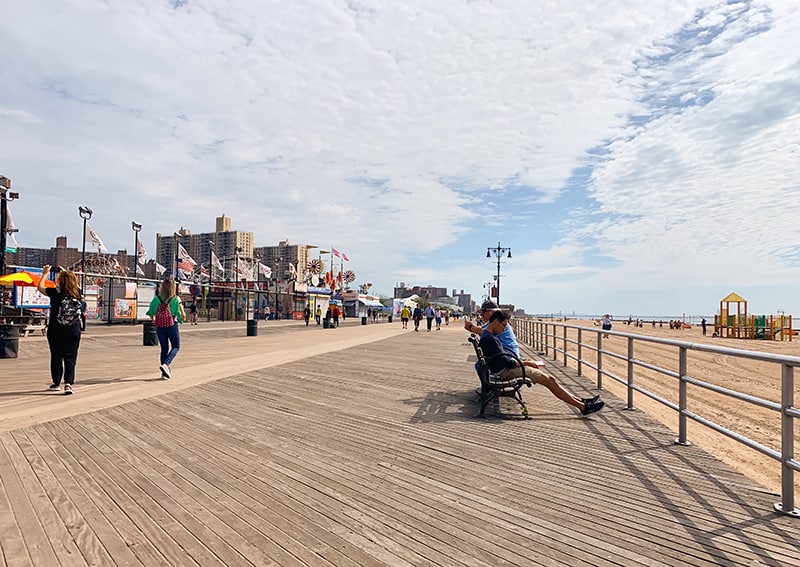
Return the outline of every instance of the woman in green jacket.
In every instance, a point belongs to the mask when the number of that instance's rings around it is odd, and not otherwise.
[[[159,368],[163,379],[171,379],[171,371],[170,367],[180,348],[180,337],[178,325],[186,319],[182,303],[176,293],[176,283],[171,277],[162,282],[158,293],[151,302],[147,314],[155,324],[158,338],[161,347]]]

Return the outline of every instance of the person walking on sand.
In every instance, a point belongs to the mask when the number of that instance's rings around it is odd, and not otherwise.
[[[47,339],[50,352],[50,369],[52,381],[48,391],[59,391],[62,378],[64,382],[64,394],[69,395],[73,393],[77,357],[80,344],[83,313],[83,304],[76,275],[72,271],[55,268],[58,273],[56,288],[46,288],[45,285],[51,269],[51,265],[44,265],[37,287],[38,291],[50,299],[50,316],[47,332]]]
[[[497,337],[508,325],[508,316],[501,310],[496,310],[491,314],[486,328],[481,335],[479,342],[481,348],[488,361],[489,370],[493,373],[497,373],[501,380],[512,380],[520,377],[524,374],[535,384],[541,384],[550,390],[552,394],[579,410],[582,415],[588,415],[598,411],[604,407],[604,403],[599,396],[585,399],[579,398],[564,388],[555,377],[539,369],[534,361],[526,360],[519,361],[506,353]],[[524,372],[521,365],[525,367]]]
[[[601,327],[603,331],[611,330],[612,326],[611,317],[609,314],[604,314],[601,320]],[[609,334],[605,333],[603,335],[604,338],[609,338]]]
[[[707,322],[705,318],[702,318],[701,323],[702,331],[702,335],[705,336],[706,336],[707,332]]]
[[[160,364],[159,368],[163,379],[171,379],[171,365],[180,350],[180,337],[178,325],[185,320],[185,314],[182,303],[176,294],[176,283],[171,277],[162,282],[158,293],[152,300],[146,313],[154,323],[160,346]]]

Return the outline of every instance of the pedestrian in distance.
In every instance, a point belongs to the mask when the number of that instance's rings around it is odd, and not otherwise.
[[[431,332],[433,320],[435,316],[434,308],[429,303],[424,312],[427,324],[427,332]]]
[[[338,305],[334,305],[332,308],[333,324],[334,327],[338,328],[339,324],[339,320],[340,312]]]
[[[702,331],[702,335],[705,336],[706,336],[707,332],[707,322],[705,318],[702,318],[701,323]]]
[[[309,325],[311,314],[311,310],[309,305],[306,305],[303,312],[305,324],[307,326]]]
[[[411,313],[408,307],[404,305],[400,313],[402,325],[403,330],[408,328],[408,323],[410,316]]]
[[[441,330],[442,314],[441,310],[438,307],[435,311],[436,330],[439,331]]]
[[[489,370],[498,375],[500,379],[511,381],[524,375],[530,378],[531,382],[545,386],[555,396],[579,410],[582,415],[588,415],[598,411],[604,407],[604,403],[599,396],[585,399],[579,398],[564,388],[553,375],[544,372],[538,368],[535,362],[528,360],[520,361],[505,353],[497,337],[508,325],[509,318],[503,311],[498,309],[490,315],[486,328],[481,335],[479,343],[482,350],[488,361]]]
[[[315,312],[315,320],[317,325],[321,325],[321,321],[322,313],[321,306],[318,305]]]
[[[50,362],[51,382],[48,391],[59,391],[62,378],[64,382],[64,395],[73,394],[77,357],[80,344],[82,321],[84,315],[83,302],[78,285],[78,281],[74,272],[60,268],[53,270],[58,273],[56,288],[46,288],[45,285],[51,270],[51,265],[44,265],[41,277],[37,285],[38,291],[50,298],[50,317],[47,330],[47,338],[50,351]]]
[[[418,332],[421,319],[422,319],[423,315],[421,308],[417,306],[413,309],[412,319],[414,323],[414,328],[415,332]]]
[[[192,302],[189,306],[189,310],[190,322],[191,325],[197,325],[198,315],[198,307],[195,299],[193,298]]]
[[[603,331],[607,331],[611,330],[612,326],[611,317],[609,314],[604,314],[601,320],[601,327]],[[609,334],[605,333],[603,335],[604,338],[609,338]]]
[[[185,314],[182,303],[176,294],[176,283],[171,277],[161,282],[158,294],[152,300],[146,313],[154,323],[160,346],[160,364],[159,369],[163,379],[171,379],[171,365],[180,350],[180,341],[179,324],[185,320]]]

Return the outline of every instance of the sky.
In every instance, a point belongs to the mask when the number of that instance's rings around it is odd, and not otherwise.
[[[214,232],[214,219],[225,213],[235,230],[253,231],[257,247],[283,240],[345,251],[359,283],[373,283],[371,291],[390,297],[398,283],[463,290],[479,302],[497,277],[498,259],[488,248],[511,248],[500,256],[500,300],[532,313],[643,315],[715,314],[723,297],[734,291],[746,299],[751,314],[800,313],[800,4],[794,0],[736,1],[676,0],[632,1],[418,0],[129,0],[122,2],[87,0],[1,0],[0,174],[10,178],[21,199],[10,203],[20,247],[53,247],[57,236],[66,234],[70,246],[81,248],[80,204],[94,209],[91,225],[109,250],[133,249],[132,219],[143,225],[141,236],[152,257],[156,233],[171,234],[183,226],[194,232]]]

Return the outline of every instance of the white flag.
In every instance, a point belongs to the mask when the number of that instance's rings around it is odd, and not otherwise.
[[[166,272],[166,268],[160,264],[161,263],[156,262],[156,270],[159,275],[161,275],[165,273]]]
[[[268,279],[271,277],[272,273],[272,269],[269,267],[259,262],[258,265],[258,269],[261,274],[266,278]]]
[[[147,253],[144,245],[142,240],[138,238],[138,246],[137,251],[138,261],[141,265],[146,263]]]
[[[141,267],[137,265],[136,267],[136,271],[137,275],[142,276],[142,277],[146,275],[145,274]]]
[[[291,278],[297,279],[297,272],[295,267],[293,263],[290,262],[289,264],[288,271]]]
[[[108,252],[108,251],[102,241],[96,233],[87,222],[85,226],[86,226],[86,232],[84,236],[86,240],[90,242],[96,246],[99,252]]]
[[[243,267],[243,276],[246,280],[250,281],[254,280],[254,264],[250,264],[244,259],[242,269]]]
[[[212,268],[218,270],[219,270],[223,275],[225,271],[223,266],[219,259],[212,250],[211,254],[211,258]]]

